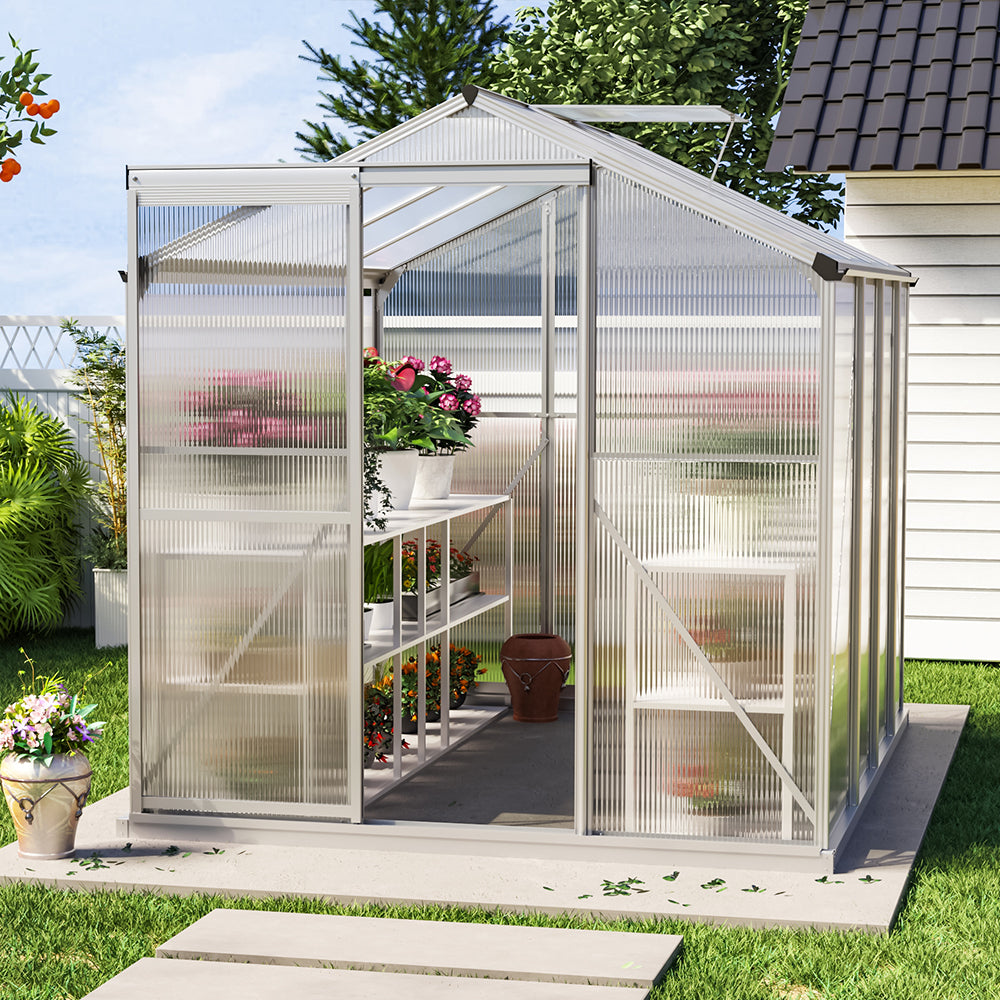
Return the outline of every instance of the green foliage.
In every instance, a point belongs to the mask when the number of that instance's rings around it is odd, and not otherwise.
[[[20,124],[31,125],[29,136],[30,142],[43,145],[46,138],[56,134],[56,130],[26,115],[24,107],[19,101],[20,94],[29,92],[36,97],[45,96],[45,91],[41,89],[43,83],[50,78],[50,74],[39,73],[34,49],[22,50],[18,41],[8,33],[8,37],[15,54],[13,61],[9,67],[0,72],[0,160],[19,147],[24,137],[24,128],[13,129]],[[7,57],[0,57],[1,63]]]
[[[747,124],[735,126],[716,178],[739,192],[808,223],[832,225],[840,217],[843,187],[823,176],[803,177],[763,172],[773,137],[773,122],[780,105],[807,4],[804,0],[723,0],[666,0],[654,4],[637,0],[553,0],[546,11],[524,7],[505,47],[487,70],[486,87],[530,103],[663,104],[720,105],[749,119]],[[641,123],[608,128],[706,176],[711,175],[726,126]]]
[[[393,590],[392,582],[393,572],[393,542],[390,540],[368,545],[364,547],[364,602],[370,604],[393,600]]]
[[[304,41],[309,54],[300,57],[319,66],[319,81],[336,86],[333,92],[322,91],[319,106],[326,114],[353,128],[364,140],[379,134],[457,94],[465,84],[480,82],[484,63],[501,44],[508,21],[494,22],[494,0],[376,0],[373,21],[350,12],[353,23],[344,25],[357,39],[351,43],[369,51],[375,58],[343,60]],[[304,146],[297,148],[309,160],[327,160],[348,150],[357,143],[341,133],[333,133],[327,121],[306,121],[307,131],[295,133]]]
[[[44,413],[22,398],[9,393],[0,409],[0,563],[5,569],[0,575],[0,637],[19,632],[46,631],[58,625],[68,604],[79,594],[78,514],[90,491],[86,467],[74,448],[69,431],[61,421]]]
[[[127,568],[126,476],[126,368],[125,347],[119,340],[90,328],[82,328],[72,318],[62,322],[62,329],[70,334],[76,344],[78,361],[69,378],[69,383],[81,389],[75,396],[87,405],[90,416],[88,424],[99,455],[99,467],[103,477],[96,485],[93,497],[101,529],[94,533],[86,553],[97,568],[120,570]]]

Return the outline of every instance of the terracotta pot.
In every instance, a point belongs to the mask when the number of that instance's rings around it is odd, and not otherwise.
[[[514,720],[525,722],[551,722],[557,719],[560,693],[570,672],[571,648],[560,636],[549,634],[518,634],[510,637],[503,643],[500,652],[502,671],[510,692]]]
[[[48,766],[35,759],[26,759],[10,754],[0,764],[0,782],[15,825],[20,857],[38,860],[65,858],[74,853],[77,826],[91,787],[92,770],[87,757],[78,752],[74,755],[55,754]]]

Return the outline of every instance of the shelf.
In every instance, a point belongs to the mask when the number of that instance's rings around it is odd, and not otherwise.
[[[678,689],[673,691],[653,692],[635,697],[632,706],[637,710],[662,710],[731,713],[732,709],[729,703],[723,699],[696,695]],[[784,713],[786,707],[783,698],[744,699],[735,699],[747,714],[769,714],[780,715]]]
[[[449,743],[447,747],[441,747],[440,723],[427,723],[425,731],[425,756],[423,761],[418,760],[417,735],[402,737],[411,744],[401,755],[402,777],[394,777],[392,754],[388,754],[386,763],[377,762],[364,770],[364,804],[368,805],[407,780],[493,722],[510,710],[505,706],[465,706],[449,710]]]
[[[449,498],[440,500],[414,500],[408,510],[393,510],[386,512],[387,527],[384,531],[364,531],[364,543],[369,544],[390,539],[428,526],[501,505],[509,500],[509,495],[452,494]]]
[[[451,614],[449,620],[445,621],[440,611],[425,617],[425,628],[421,630],[417,621],[403,621],[401,641],[396,643],[391,630],[380,630],[370,633],[364,649],[364,666],[370,666],[405,650],[496,607],[505,605],[509,600],[508,595],[477,594],[451,605]]]

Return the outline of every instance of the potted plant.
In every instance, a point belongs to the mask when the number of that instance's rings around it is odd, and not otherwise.
[[[366,608],[371,607],[372,613],[368,628],[376,630],[392,629],[393,625],[393,605],[392,540],[367,545],[364,549],[364,574],[363,597]]]
[[[429,407],[422,395],[410,392],[414,384],[416,373],[412,366],[402,363],[391,365],[378,357],[374,347],[366,350],[363,384],[364,471],[365,501],[364,519],[367,526],[384,529],[386,509],[408,509],[416,475],[417,447],[430,445],[423,418]]]
[[[486,670],[479,668],[480,656],[466,647],[457,647],[451,643],[449,677],[450,707],[455,708],[459,707],[476,681],[477,676]],[[401,666],[401,724],[403,733],[412,734],[417,731],[418,697],[418,659],[412,655]],[[425,673],[426,679],[425,708],[427,723],[440,721],[441,667],[440,645],[428,648],[425,659]],[[389,700],[391,707],[394,673],[390,670],[376,684]]]
[[[473,571],[476,557],[452,547],[450,553],[450,603],[455,603],[479,592],[479,574]],[[402,543],[402,611],[404,619],[413,620],[417,618],[417,543],[412,540]],[[439,611],[441,606],[440,582],[441,568],[441,545],[437,540],[427,540],[426,545],[425,569],[426,587],[425,610],[428,615]]]
[[[453,373],[451,361],[441,356],[433,356],[426,368],[422,360],[412,357],[402,359],[416,370],[415,391],[423,392],[431,408],[428,416],[430,445],[422,445],[419,450],[418,469],[413,494],[414,498],[429,499],[442,499],[450,496],[455,454],[472,446],[469,435],[476,425],[481,409],[481,398],[471,391],[472,381],[468,375]]]
[[[66,319],[61,328],[70,334],[77,346],[77,364],[67,380],[79,389],[74,395],[87,406],[87,424],[98,454],[99,481],[95,484],[92,499],[98,526],[92,533],[84,553],[94,566],[95,620],[95,642],[98,647],[124,645],[127,641],[127,575],[126,472],[126,361],[124,345],[116,339],[91,328],[81,328],[73,319]]]
[[[364,767],[370,767],[376,762],[387,762],[387,752],[391,749],[393,727],[393,714],[392,689],[390,684],[388,691],[378,681],[365,684],[364,739],[363,753]],[[409,747],[404,739],[400,745],[404,749]]]
[[[21,649],[31,670],[31,687],[24,683],[25,670],[19,672],[22,682],[22,698],[7,707],[0,721],[0,752],[7,753],[0,764],[0,783],[17,832],[20,857],[34,859],[55,859],[73,855],[78,822],[91,787],[92,770],[83,749],[102,735],[103,722],[88,720],[97,705],[81,703],[83,693],[70,695],[59,677],[35,677],[35,663]]]

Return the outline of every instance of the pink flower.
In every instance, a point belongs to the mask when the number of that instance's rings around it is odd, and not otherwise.
[[[433,356],[429,366],[431,371],[436,373],[445,375],[450,374],[452,369],[451,362],[445,358],[440,356]]]
[[[439,407],[444,410],[451,411],[458,409],[459,405],[459,399],[452,393],[446,393],[439,397],[438,403]]]
[[[471,415],[478,415],[481,411],[481,401],[479,396],[473,396],[462,404],[462,409],[467,413]]]
[[[424,370],[425,366],[422,360],[411,356],[407,356],[401,359],[401,364],[408,364],[413,368],[415,372],[420,372]]]
[[[458,390],[463,391],[468,391],[471,387],[472,381],[470,377],[464,374],[460,374],[455,377],[454,382]]]

